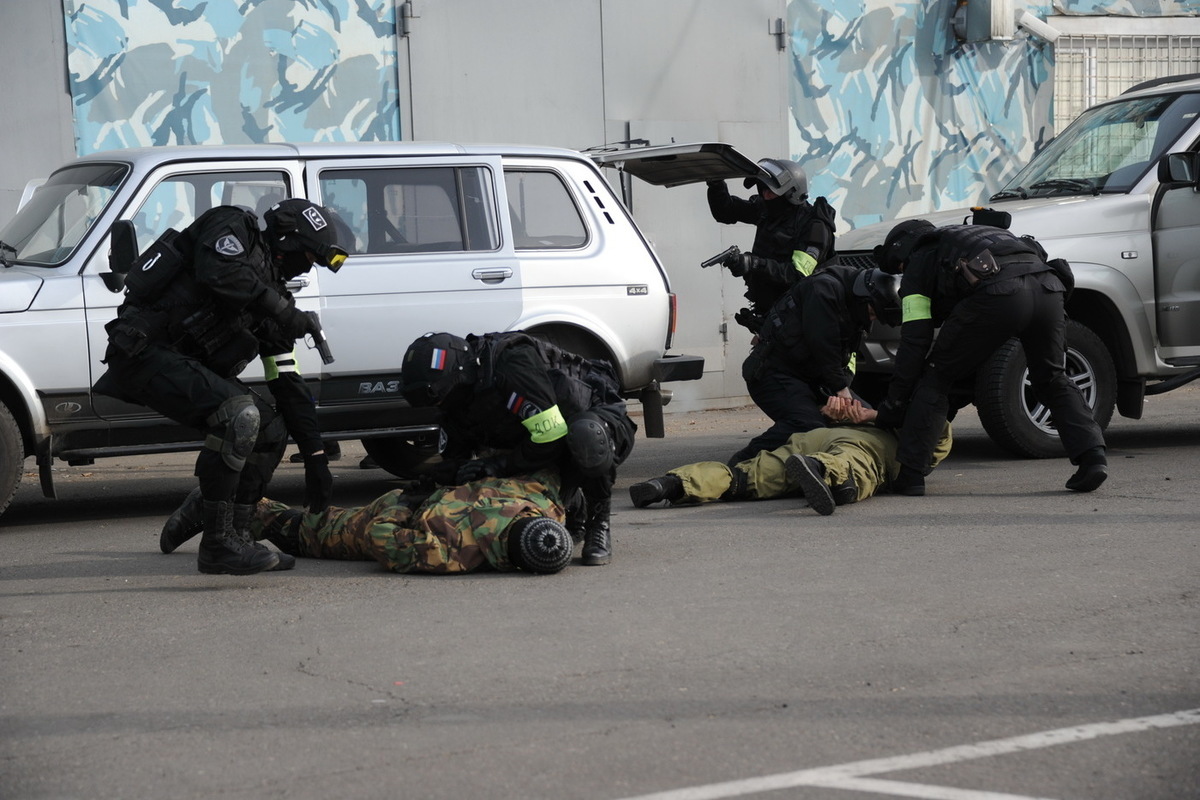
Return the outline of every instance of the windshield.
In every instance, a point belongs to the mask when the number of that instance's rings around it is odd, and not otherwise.
[[[990,199],[994,200],[1068,194],[1124,193],[1129,191],[1196,120],[1200,109],[1200,94],[1176,94],[1131,99],[1107,104],[1087,110],[1054,139],[1019,173]]]
[[[4,245],[2,254],[7,262],[50,267],[59,265],[67,260],[104,210],[129,170],[128,165],[108,164],[88,164],[69,167],[55,172],[44,185],[38,188],[27,203],[0,232],[0,240]]]

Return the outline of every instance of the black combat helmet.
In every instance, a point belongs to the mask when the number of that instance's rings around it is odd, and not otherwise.
[[[401,373],[404,397],[411,406],[423,407],[440,405],[455,387],[474,381],[476,370],[476,358],[469,343],[465,339],[449,333],[425,333],[410,345],[403,358]]]
[[[863,269],[854,279],[853,292],[855,296],[870,303],[875,312],[876,318],[890,326],[899,326],[902,320],[901,303],[898,292],[900,280],[896,275],[890,274],[880,269]]]
[[[907,263],[913,250],[923,236],[935,230],[935,226],[927,220],[919,219],[900,222],[889,231],[882,246],[875,247],[874,253],[878,266],[887,273],[898,274],[902,271],[903,265]]]
[[[570,562],[573,550],[573,540],[564,525],[552,519],[538,516],[521,518],[510,524],[506,531],[508,557],[514,567],[531,572],[546,574],[559,572]]]
[[[267,234],[273,249],[283,253],[312,253],[317,263],[335,272],[341,267],[347,256],[346,251],[337,245],[335,228],[329,211],[305,199],[293,198],[276,203],[264,213]]]

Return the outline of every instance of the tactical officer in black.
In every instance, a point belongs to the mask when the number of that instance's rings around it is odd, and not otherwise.
[[[722,264],[735,276],[745,279],[749,307],[741,309],[734,317],[737,322],[755,334],[769,310],[784,292],[801,278],[812,274],[817,265],[831,257],[834,248],[835,212],[823,196],[810,203],[808,199],[808,181],[805,171],[797,162],[778,159],[764,159],[758,162],[760,174],[743,181],[746,188],[757,186],[758,194],[747,199],[731,197],[724,181],[708,181],[707,198],[711,214],[716,221],[724,224],[743,223],[756,225],[756,233],[751,252],[734,255]]]
[[[831,395],[862,401],[849,387],[854,376],[849,366],[873,320],[878,319],[892,326],[900,323],[899,279],[878,269],[863,270],[830,262],[789,289],[771,309],[761,327],[755,345],[743,365],[743,377],[753,400],[775,423],[732,456],[728,463],[733,466],[764,450],[773,450],[785,444],[791,435],[827,425],[821,410]]]
[[[505,332],[463,338],[447,333],[429,333],[415,340],[404,355],[402,371],[405,398],[413,407],[439,406],[447,443],[432,477],[442,483],[460,484],[492,476],[503,477],[532,473],[544,468],[558,468],[563,482],[563,498],[579,495],[576,505],[569,503],[567,525],[576,539],[584,542],[582,557],[584,565],[603,565],[611,562],[611,494],[617,467],[632,451],[637,426],[628,417],[616,373],[607,361],[592,360],[567,352],[523,332]]]
[[[901,341],[887,398],[881,405],[875,424],[899,429],[899,475],[893,485],[895,493],[923,496],[936,438],[948,418],[950,392],[957,381],[971,377],[1008,338],[1019,337],[1025,353],[1035,395],[1051,411],[1057,432],[1072,463],[1079,467],[1065,485],[1073,491],[1091,492],[1108,477],[1104,437],[1077,386],[1065,375],[1064,324],[1064,293],[1074,286],[1068,263],[1059,259],[1049,262],[1037,241],[986,225],[953,225],[937,228],[925,221],[908,221],[893,229],[878,254],[882,268],[904,272],[900,290],[903,309]]]
[[[179,423],[204,431],[206,436],[195,466],[200,488],[174,516],[183,528],[192,523],[181,517],[198,516],[202,531],[198,562],[201,573],[248,574],[291,566],[246,535],[249,519],[282,456],[289,432],[305,456],[307,506],[316,511],[328,505],[332,480],[323,451],[312,397],[298,371],[294,353],[296,339],[321,330],[315,317],[298,309],[284,282],[308,271],[316,263],[337,270],[347,255],[335,245],[334,227],[327,211],[305,200],[290,198],[265,212],[266,232],[262,233],[253,212],[225,205],[208,210],[180,234],[170,230],[135,261],[126,278],[126,298],[108,329],[107,372],[96,382],[96,392],[146,406]],[[237,376],[254,356],[261,355],[274,407],[237,380]]]

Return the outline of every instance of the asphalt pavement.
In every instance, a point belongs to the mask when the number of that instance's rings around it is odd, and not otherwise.
[[[620,474],[614,514],[614,562],[601,568],[573,565],[555,576],[483,573],[459,577],[393,575],[372,563],[301,560],[294,571],[243,577],[201,575],[195,569],[195,540],[169,556],[156,547],[161,522],[193,485],[190,455],[134,458],[56,470],[59,500],[42,499],[33,465],[0,527],[0,798],[646,798],[881,798],[1121,800],[1200,798],[1200,476],[1200,388],[1149,398],[1142,421],[1116,420],[1109,432],[1111,479],[1095,494],[1064,491],[1067,460],[1017,460],[998,451],[969,412],[957,420],[954,453],[932,476],[926,498],[880,496],[821,517],[794,500],[633,509],[627,486],[690,461],[725,458],[766,424],[757,410],[669,411],[667,439],[641,440]],[[356,506],[397,485],[385,472],[359,469],[360,445],[348,442],[336,467],[335,503]],[[271,490],[281,500],[300,502],[303,467],[284,463]]]

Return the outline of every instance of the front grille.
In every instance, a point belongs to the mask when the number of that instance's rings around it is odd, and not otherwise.
[[[843,265],[862,269],[875,268],[878,266],[873,252],[861,252],[859,253],[840,253],[836,256],[837,262]]]

